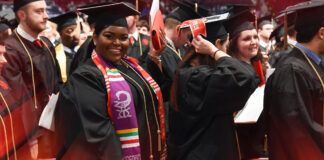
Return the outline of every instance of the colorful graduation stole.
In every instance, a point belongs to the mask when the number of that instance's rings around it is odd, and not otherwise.
[[[98,68],[104,76],[108,97],[107,107],[108,113],[111,118],[117,134],[120,138],[122,149],[123,155],[123,159],[141,159],[140,145],[139,140],[138,130],[138,126],[133,98],[131,91],[128,84],[118,71],[113,65],[106,61],[99,55],[94,50],[92,54],[92,59]],[[164,154],[161,155],[161,159],[166,159],[166,144],[165,131],[164,108],[162,94],[160,89],[156,82],[152,79],[146,71],[136,63],[136,60],[130,57],[125,56],[123,60],[136,70],[139,74],[143,76],[150,85],[154,91],[156,95],[158,100],[158,104],[160,121],[161,135],[162,143],[164,147]]]

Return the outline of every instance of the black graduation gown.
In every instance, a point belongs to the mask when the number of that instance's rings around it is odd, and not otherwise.
[[[106,87],[103,75],[97,68],[91,58],[86,63],[78,68],[71,76],[60,92],[59,99],[57,103],[55,114],[56,141],[59,142],[56,147],[60,151],[63,144],[66,152],[64,155],[63,159],[109,159],[116,160],[121,159],[122,154],[121,151],[120,141],[115,132],[114,126],[111,122],[107,112],[107,94]],[[129,85],[134,99],[134,103],[138,121],[140,142],[142,159],[149,159],[149,137],[146,123],[143,97],[142,93],[135,83],[126,77],[123,76]],[[148,118],[152,136],[154,159],[159,159],[159,154],[157,150],[157,126],[155,121],[152,103],[149,91],[145,84],[131,69],[124,66],[117,66],[117,68],[131,77],[144,89],[146,99]],[[157,101],[152,90],[155,105],[157,108]]]
[[[40,116],[45,106],[49,100],[49,96],[53,93],[57,93],[59,89],[61,82],[60,72],[58,63],[55,57],[55,50],[50,41],[42,36],[42,38],[48,46],[52,53],[53,58],[46,47],[41,48],[20,36],[21,39],[30,53],[33,61],[35,83],[37,103],[38,108],[35,110],[34,100],[34,96],[32,78],[32,72],[29,58],[22,45],[15,34],[13,34],[5,41],[6,49],[5,57],[8,62],[3,66],[2,73],[3,78],[7,81],[11,91],[10,95],[12,96],[13,100],[9,105],[13,112],[17,112],[19,119],[17,121],[15,126],[19,126],[18,134],[22,137],[19,141],[16,141],[17,145],[21,146],[25,145],[31,139],[38,138],[40,152],[39,150],[40,155],[49,153],[49,146],[43,147],[43,138],[44,132],[39,128],[38,124]],[[30,154],[22,154],[22,156],[26,156]]]
[[[150,37],[143,34],[139,33],[138,40],[135,40],[134,38],[134,45],[132,46],[130,42],[129,47],[126,54],[127,55],[131,57],[135,58],[140,62],[138,62],[141,66],[144,63],[149,51],[149,47]],[[142,52],[141,54],[140,44],[142,47]],[[139,41],[140,40],[142,41]]]
[[[91,56],[92,52],[95,47],[92,37],[93,36],[88,36],[88,37],[85,42],[81,45],[77,52],[74,56],[72,60],[68,74],[71,75],[76,68],[84,63],[87,59],[91,58]]]
[[[175,51],[176,50],[170,49],[172,48],[170,44],[168,44],[168,48],[167,46],[161,53],[162,67],[163,72],[161,72],[161,71],[157,65],[149,58],[149,55],[146,59],[146,64],[144,68],[145,68],[156,81],[159,85],[161,88],[163,95],[164,102],[165,101],[169,101],[170,91],[175,74],[181,59]]]
[[[170,108],[169,119],[169,125],[170,129],[168,141],[168,157],[172,160],[196,159],[213,160],[231,160],[238,159],[238,155],[237,144],[235,138],[233,113],[237,111],[243,107],[251,92],[253,92],[254,81],[255,75],[250,73],[248,68],[236,59],[228,57],[218,59],[216,69],[204,65],[193,67],[188,64],[184,64],[179,71],[178,96],[179,113]]]
[[[297,48],[294,48],[285,59],[281,61],[275,72],[271,75],[266,84],[264,100],[264,109],[266,116],[268,130],[267,131],[269,139],[269,149],[270,159],[277,160],[303,160],[308,159],[317,160],[324,159],[324,139],[323,116],[323,93],[321,84],[315,73],[302,54]],[[319,66],[312,61],[316,69],[322,78],[324,80],[324,68]]]
[[[276,68],[279,63],[280,60],[282,59],[291,52],[294,46],[289,44],[287,49],[286,51],[283,47],[279,52],[276,52],[272,53],[268,61],[270,62],[268,63],[272,66],[270,67]]]
[[[69,77],[68,74],[69,72],[70,74],[71,65],[73,58],[75,55],[76,54],[70,53],[69,53],[65,51],[66,61],[66,69],[67,71],[66,72],[68,77]]]

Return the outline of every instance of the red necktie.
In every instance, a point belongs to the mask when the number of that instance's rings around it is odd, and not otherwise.
[[[42,44],[40,40],[36,39],[36,41],[35,39],[33,43],[38,46],[38,47],[43,48]]]
[[[134,37],[132,35],[129,39],[132,46],[134,45]]]

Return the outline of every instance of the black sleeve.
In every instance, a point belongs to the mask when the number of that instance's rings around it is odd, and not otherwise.
[[[179,84],[182,83],[187,84],[180,89],[186,88],[188,91],[184,90],[177,95],[185,97],[178,97],[186,99],[186,103],[181,106],[194,106],[193,111],[201,111],[208,114],[227,114],[232,113],[242,108],[246,102],[251,92],[255,91],[257,84],[254,80],[255,75],[251,74],[245,66],[243,65],[236,59],[228,57],[225,57],[218,60],[216,70],[208,66],[202,67],[198,70],[192,71],[188,77],[184,79],[179,78]],[[191,95],[193,94],[195,95],[186,97],[186,95]],[[203,103],[199,102],[202,98]]]
[[[323,110],[322,101],[317,107],[313,100],[323,95],[315,95],[314,79],[309,75],[312,71],[307,72],[301,69],[297,69],[291,65],[287,65],[284,67],[280,67],[269,79],[266,85],[264,101],[265,109],[264,111],[266,116],[267,126],[271,126],[277,128],[277,130],[284,130],[284,132],[280,132],[280,137],[293,142],[297,139],[301,145],[302,143],[312,145],[316,143],[319,149],[324,153],[324,128],[319,122],[314,120],[317,114],[324,116],[315,109]],[[282,147],[290,148],[288,147],[295,144],[285,144],[281,143]],[[318,120],[322,122],[322,119]]]
[[[87,64],[79,70],[88,70],[85,72],[78,72],[78,70],[70,76],[70,78],[61,90],[57,106],[56,114],[61,114],[61,120],[58,120],[58,127],[65,128],[65,139],[67,140],[76,137],[78,133],[70,134],[74,132],[73,126],[81,129],[81,133],[85,136],[86,141],[89,145],[93,145],[97,146],[95,150],[97,155],[103,154],[107,152],[111,153],[113,151],[117,153],[120,148],[119,140],[116,136],[115,131],[107,112],[107,93],[103,76],[101,75],[100,71],[92,66],[89,68]],[[78,117],[75,119],[72,117]],[[70,109],[71,113],[68,112]]]

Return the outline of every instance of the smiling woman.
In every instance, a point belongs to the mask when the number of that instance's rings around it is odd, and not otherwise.
[[[161,91],[158,85],[142,67],[138,65],[135,59],[125,56],[129,45],[127,21],[125,17],[131,15],[136,15],[139,13],[123,3],[114,3],[81,9],[79,11],[89,15],[96,15],[95,30],[93,37],[95,48],[92,53],[92,57],[74,71],[63,88],[60,92],[55,115],[56,140],[57,158],[88,159],[161,159],[165,158],[166,152],[163,100]]]
[[[129,45],[128,34],[128,28],[124,27],[113,26],[109,26],[101,31],[99,34],[96,31],[93,37],[95,43],[97,47],[96,46],[96,51],[102,55],[104,59],[105,59],[115,64],[121,64],[121,60],[125,55],[127,51]]]

